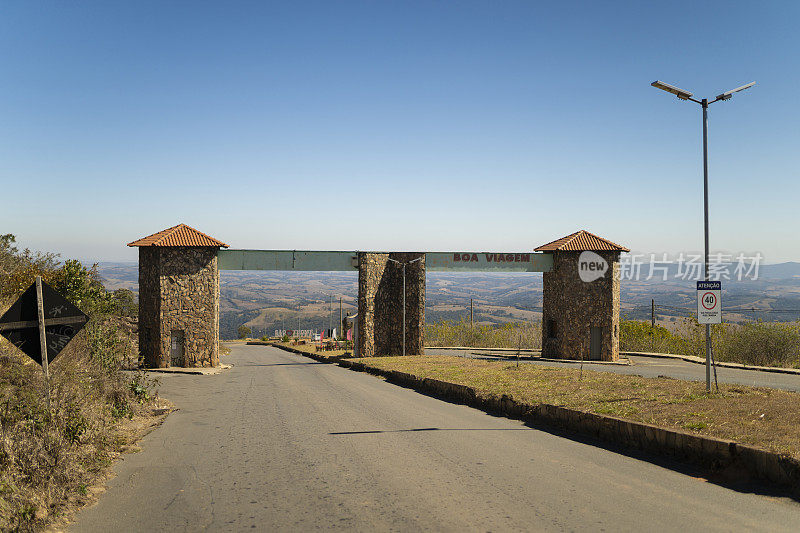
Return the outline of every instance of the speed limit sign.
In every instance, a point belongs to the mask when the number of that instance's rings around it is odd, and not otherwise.
[[[721,281],[697,281],[697,319],[700,324],[717,324],[721,323]]]

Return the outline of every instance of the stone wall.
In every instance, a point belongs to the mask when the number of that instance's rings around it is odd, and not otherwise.
[[[139,247],[139,310],[138,331],[140,360],[148,367],[160,367],[160,319],[161,311],[159,265],[159,256],[158,249],[151,247]]]
[[[600,327],[602,334],[600,360],[617,361],[619,356],[619,307],[620,299],[619,270],[619,252],[597,252],[609,265],[609,269],[602,278],[587,283],[581,280],[578,271],[578,259],[581,252],[570,252],[558,251],[553,253],[554,258],[552,271],[543,274],[543,318],[542,323],[543,357],[570,359],[590,359],[591,327]]]
[[[403,263],[419,258],[422,260],[406,265],[406,355],[422,354],[424,350],[423,340],[425,313],[425,254],[416,252],[390,253],[358,252],[359,273],[358,320],[358,330],[359,353],[362,357],[396,355],[402,355],[403,307],[403,266],[392,262],[390,258]]]
[[[140,324],[154,325],[151,332],[143,332],[140,326],[140,349],[147,367],[183,366],[190,367],[218,366],[219,362],[218,342],[219,338],[219,274],[217,266],[217,248],[203,247],[142,247],[140,251]],[[184,361],[171,361],[171,336],[173,329],[184,333]],[[143,300],[142,284],[148,287]],[[152,304],[154,296],[158,305]]]

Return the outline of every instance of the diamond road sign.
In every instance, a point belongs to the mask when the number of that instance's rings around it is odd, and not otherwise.
[[[47,362],[52,361],[84,326],[88,320],[88,316],[47,284],[42,281],[42,291],[45,322],[45,333],[47,349]],[[34,282],[19,298],[0,319],[0,334],[39,364],[42,364],[39,330],[36,284]]]

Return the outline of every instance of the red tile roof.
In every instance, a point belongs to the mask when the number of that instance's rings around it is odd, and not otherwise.
[[[145,247],[149,246],[170,247],[222,247],[226,248],[230,246],[184,224],[180,224],[151,235],[129,243],[127,246],[132,247]]]
[[[629,249],[593,234],[585,230],[581,230],[572,234],[535,248],[535,251],[622,251],[626,252],[630,251]]]

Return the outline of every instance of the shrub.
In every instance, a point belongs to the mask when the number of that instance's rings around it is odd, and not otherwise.
[[[696,355],[701,351],[705,350],[704,332],[699,330],[699,325],[686,320],[673,331],[661,326],[651,326],[651,322],[621,319],[620,324],[620,351],[633,351],[682,354],[689,355]]]
[[[718,360],[739,362],[747,364],[767,366],[774,365],[783,366],[800,367],[800,322],[789,323],[767,322],[758,321],[739,325],[732,325],[726,329],[726,334],[715,343],[715,351]]]
[[[58,255],[49,253],[34,253],[27,249],[20,251],[15,245],[16,240],[13,234],[0,235],[0,302],[18,296],[33,283],[37,274],[49,283],[53,281],[58,263]]]
[[[67,260],[56,272],[51,282],[54,288],[82,310],[88,313],[107,313],[113,310],[112,294],[108,293],[102,285],[97,269],[97,264],[90,269],[86,269],[78,260]]]
[[[142,374],[135,374],[132,379],[119,370],[128,366],[136,356],[134,335],[129,315],[136,310],[132,295],[125,292],[108,293],[101,284],[95,268],[87,269],[76,261],[68,261],[59,267],[54,254],[33,254],[29,250],[19,251],[12,235],[1,235],[0,240],[0,314],[40,275],[90,316],[90,321],[50,365],[50,404],[48,408],[46,383],[41,368],[0,337],[0,530],[41,530],[60,511],[68,499],[80,500],[101,469],[108,464],[110,454],[122,443],[116,424],[117,420],[135,415],[155,396],[154,388],[157,383]]]
[[[788,323],[759,321],[741,324],[720,324],[712,326],[712,347],[715,360],[766,366],[800,366],[800,322]],[[706,357],[705,327],[693,319],[684,319],[672,330],[659,326],[652,327],[648,321],[620,320],[620,351],[647,351]]]
[[[460,346],[494,348],[502,347],[509,348],[541,349],[541,322],[508,323],[500,325],[471,325],[462,319],[458,322],[443,321],[443,322],[425,325],[425,345],[430,347],[441,346]]]

